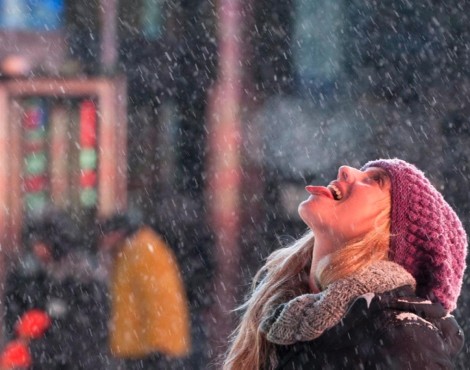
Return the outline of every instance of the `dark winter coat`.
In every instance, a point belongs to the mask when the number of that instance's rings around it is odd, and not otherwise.
[[[455,356],[462,349],[464,340],[463,332],[452,315],[447,314],[441,304],[416,297],[413,283],[402,285],[407,279],[391,279],[391,284],[385,280],[389,271],[385,268],[374,271],[375,276],[384,272],[382,281],[375,285],[371,292],[355,295],[356,288],[370,290],[371,286],[360,286],[365,282],[360,278],[353,282],[351,290],[354,297],[351,301],[348,295],[326,294],[322,297],[311,294],[299,297],[289,302],[279,305],[263,323],[263,329],[275,344],[276,369],[294,370],[313,369],[452,369]],[[340,291],[349,285],[343,281],[339,286]],[[344,309],[340,301],[350,300]],[[383,287],[399,285],[381,292]],[[330,303],[324,304],[329,298],[334,297]],[[401,273],[398,268],[392,275]],[[314,312],[318,319],[311,319]],[[289,327],[290,332],[286,331],[286,322]],[[296,316],[289,316],[294,311]]]
[[[410,285],[392,291],[376,295],[369,304],[365,297],[357,298],[341,322],[321,335],[318,339],[307,342],[298,342],[292,346],[278,346],[279,360],[278,369],[377,369],[453,369],[452,361],[463,345],[463,333],[453,316],[447,315],[441,304],[431,304],[427,301],[416,298]]]
[[[106,359],[101,348],[106,348],[107,338],[107,320],[109,312],[105,286],[99,282],[91,280],[81,281],[71,276],[59,279],[47,274],[45,270],[36,266],[21,265],[8,275],[5,290],[6,325],[10,339],[15,337],[14,326],[18,319],[27,311],[31,309],[40,309],[46,311],[51,318],[51,325],[42,337],[31,341],[30,348],[33,363],[31,370],[57,370],[62,369],[73,370],[98,368],[105,369]]]

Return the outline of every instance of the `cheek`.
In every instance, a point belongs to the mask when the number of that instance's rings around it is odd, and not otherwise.
[[[367,201],[363,201],[360,206],[354,207],[349,207],[342,213],[344,222],[342,222],[345,231],[354,237],[358,237],[363,235],[371,231],[373,227],[378,214],[376,205]]]

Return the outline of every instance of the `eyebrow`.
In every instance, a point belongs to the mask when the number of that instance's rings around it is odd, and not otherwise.
[[[371,168],[370,167],[367,171],[366,169],[366,173],[370,173],[374,174],[379,173],[388,177],[389,177],[388,172],[385,170],[381,168],[375,167]]]
[[[378,168],[371,168],[367,170],[366,171],[366,175],[367,173],[369,178],[377,174],[378,174],[381,176],[383,176],[384,180],[390,184],[391,184],[391,180],[390,176],[386,170],[376,167]],[[385,185],[385,182],[384,183]]]

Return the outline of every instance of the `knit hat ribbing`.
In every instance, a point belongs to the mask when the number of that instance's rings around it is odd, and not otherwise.
[[[450,312],[456,308],[456,303],[461,290],[466,255],[467,237],[461,222],[455,212],[420,170],[413,165],[398,159],[382,159],[366,163],[361,170],[371,167],[378,167],[384,169],[390,177],[391,183],[391,238],[389,258],[402,266],[413,275],[417,283],[417,295],[439,302]]]

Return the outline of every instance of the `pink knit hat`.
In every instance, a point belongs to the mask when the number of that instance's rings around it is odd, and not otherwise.
[[[361,170],[371,167],[378,167],[383,169],[389,174],[391,181],[391,241],[389,258],[402,266],[413,275],[417,282],[417,295],[426,298],[439,302],[450,312],[456,308],[456,303],[461,289],[466,257],[467,237],[459,218],[451,207],[420,170],[413,165],[398,159],[382,159],[366,163]]]

